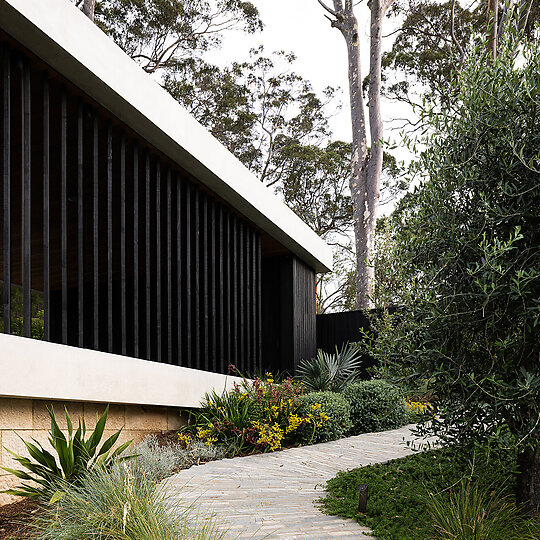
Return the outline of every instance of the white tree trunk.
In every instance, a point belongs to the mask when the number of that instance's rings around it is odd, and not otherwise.
[[[340,30],[346,42],[348,58],[348,73],[352,129],[352,155],[350,189],[352,198],[356,253],[356,309],[364,309],[373,307],[372,295],[374,283],[374,268],[372,263],[376,222],[378,210],[383,159],[383,130],[380,95],[381,84],[382,20],[387,10],[394,0],[370,0],[369,6],[371,13],[370,36],[370,56],[368,108],[369,112],[370,149],[368,153],[367,135],[362,84],[358,23],[354,12],[352,0],[333,0],[333,10],[318,0],[321,5],[333,16],[332,25]]]
[[[95,4],[96,0],[84,0],[83,9],[84,14],[91,20],[94,21],[94,16]]]

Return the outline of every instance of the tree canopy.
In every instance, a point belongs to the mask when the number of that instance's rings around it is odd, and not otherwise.
[[[540,476],[540,114],[540,47],[538,41],[524,46],[517,56],[515,39],[505,39],[499,56],[492,62],[487,52],[477,49],[468,58],[453,83],[454,101],[446,105],[436,101],[422,117],[429,129],[420,163],[427,177],[416,190],[403,199],[390,220],[391,249],[390,257],[400,288],[395,300],[405,307],[395,317],[396,326],[381,325],[376,353],[386,365],[392,366],[407,380],[421,382],[436,395],[441,411],[428,428],[447,441],[517,447],[519,451],[518,497],[538,513]]]

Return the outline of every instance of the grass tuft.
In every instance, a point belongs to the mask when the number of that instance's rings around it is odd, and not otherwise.
[[[153,478],[140,474],[141,469],[130,464],[116,464],[111,470],[95,469],[84,476],[78,485],[64,485],[63,495],[56,503],[46,505],[33,526],[35,531],[34,537],[43,540],[146,540],[221,539],[224,533],[219,531],[214,519],[200,519],[193,509],[181,507],[167,496],[164,489],[155,483]]]

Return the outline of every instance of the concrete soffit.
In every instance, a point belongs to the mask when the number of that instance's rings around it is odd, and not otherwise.
[[[68,0],[0,0],[0,27],[87,94],[106,108],[128,126],[203,183],[294,254],[318,272],[329,271],[332,266],[332,249],[267,188],[260,183],[252,173],[194,119],[163,89]]]

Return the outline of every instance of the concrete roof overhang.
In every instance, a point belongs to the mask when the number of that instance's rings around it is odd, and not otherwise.
[[[329,246],[267,188],[236,158],[108,37],[68,0],[0,0],[0,27],[37,56],[103,106],[141,136],[244,215],[288,250],[320,273],[328,271],[332,268],[332,253]]]

